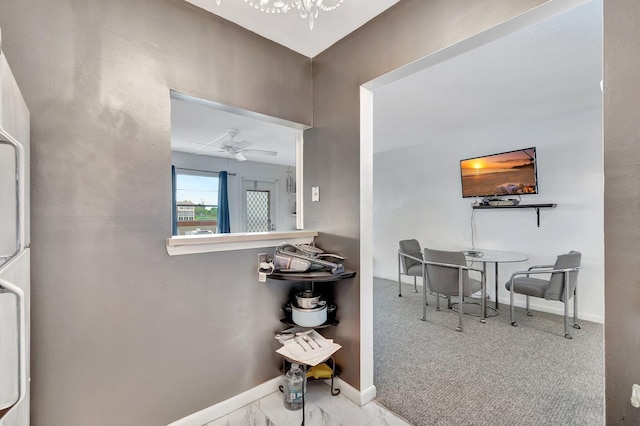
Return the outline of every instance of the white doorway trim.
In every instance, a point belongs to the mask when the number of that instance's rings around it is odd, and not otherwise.
[[[360,369],[361,373],[360,382],[360,388],[363,395],[369,390],[372,400],[375,396],[373,348],[373,102],[374,98],[373,91],[361,86],[360,91],[360,196],[360,309],[361,316],[360,321]]]

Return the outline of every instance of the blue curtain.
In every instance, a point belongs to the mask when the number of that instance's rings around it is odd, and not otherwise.
[[[227,178],[227,171],[223,171],[219,173],[218,204],[217,229],[217,233],[230,233],[229,206],[228,201]]]
[[[176,189],[177,191],[176,184],[176,171],[175,166],[171,165],[172,188],[172,235],[178,235],[177,216],[177,208]]]

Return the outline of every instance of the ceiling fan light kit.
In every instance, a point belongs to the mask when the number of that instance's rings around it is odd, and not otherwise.
[[[251,142],[246,140],[236,141],[235,138],[238,134],[238,129],[227,129],[223,135],[201,146],[190,153],[200,155],[202,150],[211,147],[216,148],[218,153],[225,153],[239,161],[247,161],[245,154],[267,155],[270,156],[277,156],[278,152],[274,151],[255,149],[246,149],[250,146],[255,145]],[[228,139],[224,140],[226,136]]]
[[[245,0],[246,3],[258,10],[268,13],[286,13],[290,10],[296,8],[299,10],[301,19],[309,19],[309,29],[313,30],[315,19],[319,16],[319,11],[328,12],[334,10],[342,4],[344,0],[258,0]],[[216,0],[217,5],[220,6],[222,0]]]

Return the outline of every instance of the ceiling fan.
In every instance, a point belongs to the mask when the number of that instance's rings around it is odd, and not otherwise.
[[[221,136],[199,147],[199,148],[192,152],[192,154],[196,154],[203,149],[210,146],[218,149],[218,152],[225,152],[237,159],[239,161],[243,161],[247,160],[244,154],[254,155],[253,154],[259,155],[278,156],[276,151],[253,149],[248,149],[248,147],[254,145],[253,143],[245,140],[237,141],[235,139],[239,131],[235,129],[227,129],[227,131]],[[225,140],[226,136],[229,139]]]

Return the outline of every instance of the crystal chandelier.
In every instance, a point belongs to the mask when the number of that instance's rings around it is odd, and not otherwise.
[[[310,30],[313,30],[314,22],[320,11],[327,12],[334,10],[341,5],[344,0],[258,0],[243,0],[253,7],[267,13],[286,13],[290,10],[297,8],[302,19],[307,19],[308,17]],[[221,0],[216,0],[219,7]],[[329,5],[324,3],[330,3]]]

